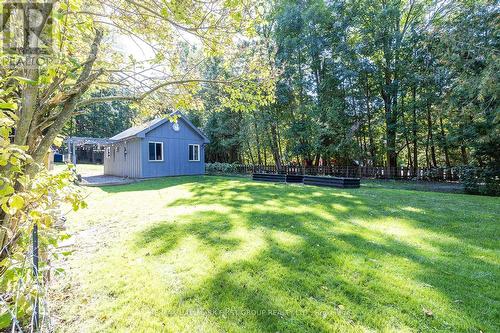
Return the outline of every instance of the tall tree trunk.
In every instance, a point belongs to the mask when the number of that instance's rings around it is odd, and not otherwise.
[[[447,172],[447,176],[451,176],[449,168],[451,168],[451,164],[450,162],[448,144],[447,139],[444,128],[443,121],[442,117],[440,115],[439,120],[440,122],[441,138],[443,145],[444,154],[445,160],[445,164],[448,169]]]
[[[257,156],[258,164],[261,165],[262,165],[261,147],[260,142],[260,135],[258,130],[257,119],[255,112],[256,111],[252,111],[253,119],[254,120],[253,122],[256,139]]]
[[[363,165],[365,165],[366,166],[368,162],[367,159],[368,153],[368,149],[366,135],[366,129],[364,125],[363,127],[363,134],[362,138],[363,146]]]
[[[278,149],[280,157],[280,160],[283,161],[283,152],[282,148],[281,139],[280,130],[278,126],[276,129]]]
[[[429,154],[430,140],[428,133],[427,134],[426,145],[425,150],[426,164],[427,168],[429,168],[431,163],[430,160]]]
[[[404,130],[403,135],[404,133],[405,144],[407,152],[407,162],[406,164],[408,169],[412,169],[412,154],[410,142],[408,135],[408,126],[406,120],[406,114],[405,110],[404,97],[407,94],[404,92],[401,97],[401,116],[402,126]]]
[[[464,165],[468,165],[468,156],[465,144],[463,144],[460,146],[461,150],[461,154],[462,162]]]
[[[430,147],[430,154],[432,166],[435,167],[437,166],[436,156],[435,145],[433,136],[433,132],[432,128],[433,126],[431,113],[431,109],[430,105],[427,105],[427,116],[428,136],[428,140]]]
[[[416,96],[416,86],[412,86],[412,94],[413,104],[412,108],[413,112],[412,123],[412,130],[413,152],[413,166],[414,174],[417,175],[419,166],[418,163],[418,128],[417,117]]]
[[[370,150],[370,154],[372,162],[372,166],[377,166],[376,155],[376,148],[374,142],[372,126],[372,119],[370,103],[370,94],[368,76],[366,76],[365,86],[366,102],[367,119],[368,131],[369,144]]]
[[[396,125],[397,127],[397,119],[395,115],[394,111],[392,111],[392,106],[388,100],[385,107],[386,117],[386,144],[387,166],[390,171],[388,172],[392,173],[397,166],[396,136],[397,134]]]
[[[277,169],[281,169],[282,165],[281,157],[280,152],[279,145],[279,141],[277,127],[278,126],[276,120],[275,122],[275,118],[270,110],[267,110],[266,113],[268,117],[268,119],[272,119],[270,122],[268,129],[269,131],[269,144],[274,161],[275,165]]]
[[[250,158],[250,161],[252,165],[255,165],[255,162],[251,147],[251,146],[249,142],[250,141],[245,141],[245,142],[247,146],[247,153]]]
[[[405,137],[405,138],[407,150],[407,156],[408,160],[407,163],[407,167],[410,169],[412,169],[413,165],[412,155],[411,146],[408,138],[406,134]]]
[[[390,69],[390,61],[386,60],[387,64],[384,73],[385,86],[381,90],[381,94],[384,102],[386,133],[386,156],[388,172],[390,177],[393,177],[393,172],[397,166],[397,153],[396,149],[397,127],[397,104],[395,97],[397,94],[395,84],[392,79],[392,75]]]
[[[277,142],[276,125],[277,124],[273,123],[270,126],[270,136],[269,134],[270,139],[270,143],[271,153],[272,153],[276,168],[281,169],[281,160],[279,152],[279,148]]]
[[[319,153],[317,153],[314,160],[314,166],[319,166],[319,164],[321,156]]]

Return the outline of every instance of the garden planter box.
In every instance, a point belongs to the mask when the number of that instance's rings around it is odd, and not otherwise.
[[[286,182],[289,183],[303,183],[304,176],[302,175],[293,175],[290,174],[286,175]]]
[[[360,178],[331,177],[311,176],[304,176],[303,182],[305,185],[326,186],[330,187],[347,188],[360,188]]]
[[[252,179],[256,181],[278,182],[285,182],[286,180],[286,175],[284,174],[271,174],[259,173],[255,173],[252,175]]]

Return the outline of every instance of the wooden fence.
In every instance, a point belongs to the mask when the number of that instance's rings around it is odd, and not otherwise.
[[[250,175],[254,173],[288,174],[295,175],[315,175],[345,177],[385,179],[418,180],[441,181],[459,181],[459,168],[419,168],[415,171],[413,168],[401,167],[390,168],[384,167],[370,167],[348,166],[321,166],[313,167],[291,166],[287,165],[277,169],[276,166],[231,164],[229,173],[245,174]],[[207,165],[207,172],[211,173],[211,168]]]

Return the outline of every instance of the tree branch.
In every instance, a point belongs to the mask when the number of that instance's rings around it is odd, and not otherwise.
[[[194,83],[192,82],[202,83],[230,84],[232,81],[214,80],[191,79],[182,80],[170,81],[162,83],[139,95],[131,96],[110,96],[90,98],[82,101],[77,104],[76,109],[80,109],[89,105],[108,102],[113,101],[133,101],[137,102],[144,99],[151,94],[160,89],[167,86],[172,85],[179,85],[187,83]]]
[[[97,30],[88,56],[82,71],[79,76],[75,84],[61,102],[61,111],[57,117],[47,130],[40,142],[36,147],[29,147],[32,149],[31,153],[35,161],[40,162],[43,158],[55,139],[71,116],[74,110],[78,100],[88,89],[92,82],[98,78],[103,72],[102,70],[94,73],[91,72],[96,59],[103,34],[102,30]],[[30,169],[29,172],[34,172],[35,170]]]
[[[22,92],[22,101],[21,108],[17,111],[20,117],[13,142],[18,145],[24,145],[28,142],[29,130],[33,123],[38,101],[38,88],[34,85],[27,85],[25,89]],[[31,81],[37,82],[39,78],[39,72],[38,68],[33,68],[28,64],[37,64],[39,57],[37,53],[27,55],[28,49],[23,50],[24,62],[23,75]],[[27,30],[26,40],[30,40],[34,38],[38,39],[46,24],[53,7],[53,3],[44,4],[41,11],[42,19],[41,24],[35,29]],[[2,22],[3,26],[6,22]],[[24,6],[28,6],[26,3]]]
[[[11,9],[9,6],[5,5],[3,9],[3,12],[1,17],[0,32],[4,30],[8,22],[11,15]]]

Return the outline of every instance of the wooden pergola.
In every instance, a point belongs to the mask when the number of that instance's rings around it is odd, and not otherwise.
[[[77,147],[92,146],[92,149],[97,148],[95,149],[99,150],[103,149],[105,145],[112,143],[114,141],[104,138],[80,137],[67,137],[66,141],[68,149],[68,160],[72,160],[72,163],[76,165],[77,161],[76,155]]]

